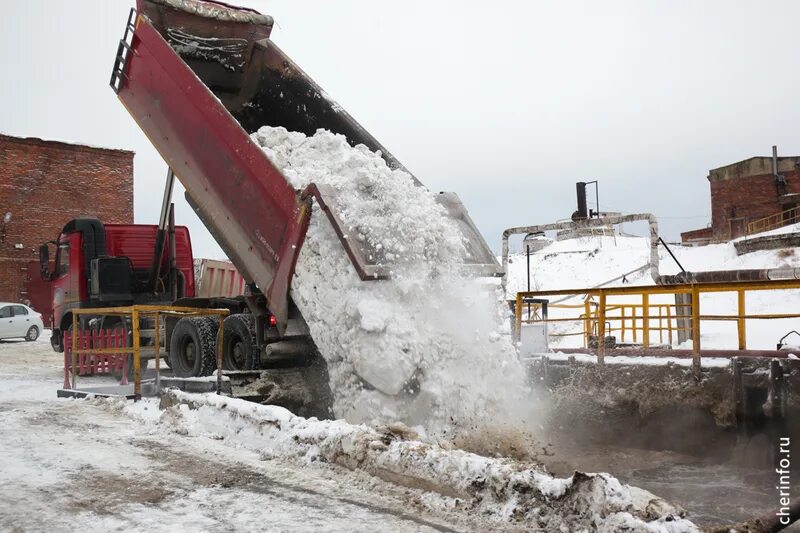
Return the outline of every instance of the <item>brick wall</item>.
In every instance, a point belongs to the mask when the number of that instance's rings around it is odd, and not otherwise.
[[[800,194],[800,174],[797,169],[800,158],[791,157],[779,158],[778,172],[786,178],[786,187],[778,188],[772,175],[771,158],[758,157],[711,171],[709,177],[711,191],[713,236],[715,240],[724,240],[742,236],[747,223],[778,213],[785,208],[786,194]]]
[[[706,244],[710,242],[713,236],[713,230],[710,226],[706,228],[702,228],[681,233],[681,239],[682,243],[691,244]]]
[[[19,138],[0,134],[0,301],[21,301],[25,299],[24,286],[28,261],[38,259],[38,246],[46,241],[55,239],[66,222],[75,217],[95,217],[107,223],[133,223],[133,152],[98,148],[31,138]],[[7,212],[12,215],[8,224],[2,221]]]
[[[709,171],[708,178],[710,185],[712,220],[711,225],[711,242],[722,242],[745,235],[747,225],[753,221],[774,215],[791,207],[800,205],[800,157],[778,157],[778,174],[784,175],[786,185],[778,186],[772,172],[772,159],[768,157],[754,157],[743,161]],[[704,230],[695,230],[681,234],[684,242],[703,236]]]

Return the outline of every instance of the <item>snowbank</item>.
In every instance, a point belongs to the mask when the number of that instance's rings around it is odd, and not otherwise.
[[[401,424],[373,428],[344,422],[301,418],[280,407],[266,406],[210,394],[202,395],[171,391],[162,397],[161,412],[151,402],[123,405],[128,414],[167,430],[194,436],[209,436],[262,454],[265,458],[310,463],[321,461],[363,471],[386,480],[413,488],[435,493],[436,497],[424,501],[480,513],[499,521],[529,524],[547,531],[575,531],[580,530],[662,532],[685,532],[698,531],[692,523],[682,518],[683,512],[646,491],[625,485],[607,474],[576,474],[567,478],[554,478],[537,466],[506,459],[489,458],[420,442],[412,430]]]
[[[423,425],[429,433],[439,434],[488,421],[495,425],[527,426],[532,415],[523,369],[508,338],[501,334],[500,296],[477,280],[462,275],[459,268],[466,251],[461,232],[428,190],[417,185],[407,171],[390,169],[382,158],[362,145],[351,147],[343,136],[320,130],[310,137],[281,128],[263,127],[251,136],[297,189],[312,183],[329,185],[338,193],[332,206],[344,224],[373,250],[381,263],[392,267],[391,281],[361,282],[326,217],[315,206],[306,240],[299,256],[291,294],[309,325],[315,342],[328,365],[335,414],[352,422],[380,423],[401,420],[411,425]]]

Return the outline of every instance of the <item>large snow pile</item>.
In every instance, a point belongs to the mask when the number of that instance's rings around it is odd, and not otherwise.
[[[279,127],[263,127],[251,136],[297,189],[312,183],[330,185],[338,192],[332,206],[345,225],[378,252],[392,268],[391,281],[361,281],[326,217],[315,207],[292,285],[292,296],[309,325],[315,342],[328,364],[335,414],[352,422],[377,423],[400,420],[412,425],[422,425],[431,433],[440,434],[475,425],[529,427],[532,406],[524,380],[525,374],[507,337],[501,335],[500,295],[459,271],[466,250],[461,232],[428,190],[415,184],[408,172],[390,169],[382,158],[362,145],[351,147],[343,136],[320,130],[311,137]]]
[[[531,290],[573,289],[600,286],[611,287],[653,284],[653,279],[646,268],[620,279],[615,278],[646,265],[649,260],[649,240],[645,237],[618,236],[592,237],[558,241],[530,255]],[[691,272],[746,269],[793,268],[800,267],[800,255],[795,248],[758,251],[739,256],[732,242],[698,247],[671,245],[671,249],[684,269]],[[748,314],[793,313],[800,307],[800,290],[784,291],[752,291],[747,293],[746,308]],[[786,333],[797,328],[797,319],[777,319],[773,320],[748,320],[746,325],[747,345],[749,349],[774,349],[778,340]],[[737,349],[736,323],[732,321],[702,321],[701,326],[701,344],[706,349]],[[737,311],[736,293],[701,294],[700,309],[703,315],[735,315]],[[514,298],[517,291],[527,290],[527,259],[524,253],[511,254],[508,271],[507,298]],[[680,272],[680,268],[665,249],[659,246],[660,275],[673,275]],[[582,346],[583,338],[579,336],[551,337],[551,345],[556,348]],[[551,333],[575,332],[582,327],[582,321],[551,324]],[[554,318],[578,315],[577,311],[554,308],[549,315]],[[641,299],[636,297],[613,297],[613,303],[641,303]],[[651,296],[650,303],[675,303],[672,296]],[[559,303],[570,305],[583,303],[581,298],[573,298]],[[775,232],[797,231],[797,224]],[[690,342],[675,347],[691,348]],[[625,341],[632,342],[629,329]],[[552,298],[553,303],[562,298]],[[619,327],[618,320],[612,326]]]
[[[569,531],[692,532],[699,530],[682,516],[683,512],[650,493],[621,483],[610,475],[577,473],[567,478],[555,478],[534,465],[508,459],[488,458],[421,442],[412,430],[400,424],[374,428],[341,421],[309,419],[295,416],[288,410],[210,394],[202,395],[171,391],[162,396],[160,411],[150,400],[131,405],[114,400],[101,400],[149,424],[187,435],[212,437],[262,454],[264,458],[294,461],[302,464],[329,463],[364,472],[430,494],[423,502],[433,509],[452,509],[479,513],[498,521],[522,523],[548,531]]]

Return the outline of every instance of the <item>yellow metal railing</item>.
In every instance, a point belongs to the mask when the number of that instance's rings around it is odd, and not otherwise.
[[[71,340],[71,388],[76,391],[77,383],[77,362],[79,352],[84,355],[117,354],[133,354],[134,384],[134,396],[136,400],[141,399],[141,348],[140,319],[146,317],[153,317],[155,321],[154,340],[156,380],[160,378],[160,331],[161,319],[166,316],[188,317],[193,316],[217,316],[219,320],[216,351],[217,365],[217,388],[221,389],[222,373],[222,351],[224,328],[224,319],[230,312],[226,309],[208,309],[174,306],[141,305],[123,307],[99,308],[81,308],[73,309],[74,321],[78,325],[80,316],[130,316],[132,328],[132,346],[128,347],[98,348],[78,348],[78,334],[73,334]]]
[[[759,219],[755,220],[747,224],[746,229],[746,235],[750,235],[767,231],[774,229],[800,221],[800,207],[793,207],[784,211]]]
[[[678,304],[656,303],[649,303],[649,298],[647,294],[642,294],[643,304],[625,304],[607,305],[606,312],[606,321],[620,324],[616,327],[607,327],[607,334],[618,333],[621,342],[629,342],[628,336],[630,335],[630,342],[635,343],[650,344],[653,338],[649,335],[653,332],[657,332],[659,344],[673,344],[674,340],[673,333],[681,329],[678,325],[678,319],[681,318],[677,312],[678,307],[690,307]],[[583,315],[595,324],[599,318],[599,310],[595,305],[590,313]],[[587,339],[592,332],[584,332]],[[656,321],[658,325],[652,325]]]
[[[515,304],[515,339],[519,341],[522,325],[532,323],[575,323],[577,331],[556,334],[560,336],[584,335],[584,348],[588,348],[590,337],[596,337],[598,362],[602,363],[605,352],[605,339],[611,332],[619,332],[623,339],[630,333],[634,343],[640,343],[644,349],[650,348],[653,340],[651,333],[657,332],[659,342],[663,344],[666,336],[667,342],[672,346],[675,332],[684,331],[692,341],[693,368],[699,372],[700,365],[701,335],[701,321],[732,321],[736,323],[738,350],[747,350],[746,321],[752,319],[779,319],[800,317],[800,313],[748,314],[746,308],[746,293],[753,291],[800,289],[800,280],[777,280],[771,281],[709,283],[628,287],[554,290],[517,293]],[[548,309],[583,309],[579,315],[543,319],[536,310],[537,304],[527,304],[526,300],[570,296],[584,297],[581,305],[551,305]],[[733,293],[737,294],[736,313],[727,315],[703,315],[700,311],[700,295],[710,293]],[[650,297],[683,295],[687,303],[673,303],[653,302]],[[628,300],[638,298],[641,303],[621,302],[609,302],[609,299],[623,297]],[[534,311],[526,311],[530,306]]]
[[[659,344],[674,344],[674,333],[681,329],[677,323],[681,317],[676,308],[690,308],[689,304],[683,304],[649,303],[638,304],[624,303],[607,305],[605,319],[611,324],[606,327],[606,334],[618,333],[620,342],[628,342],[637,343],[651,332],[657,332]],[[575,318],[549,318],[546,322],[574,322],[583,324],[580,331],[548,333],[550,337],[584,336],[584,347],[588,346],[590,337],[596,333],[596,327],[599,317],[599,302],[587,296],[582,304],[550,304],[547,309],[580,309],[585,311]],[[523,302],[521,323],[543,322],[539,304]],[[646,320],[649,327],[643,326]],[[644,295],[643,300],[649,299]],[[656,321],[658,325],[651,325]]]

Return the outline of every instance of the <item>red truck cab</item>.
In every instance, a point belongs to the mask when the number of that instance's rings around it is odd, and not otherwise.
[[[62,351],[63,332],[70,328],[73,322],[72,308],[96,308],[142,304],[171,304],[175,298],[195,296],[195,278],[191,242],[188,229],[184,226],[175,226],[174,263],[168,252],[163,253],[159,261],[154,258],[158,226],[134,224],[105,224],[95,219],[74,219],[65,225],[57,241],[47,243],[56,245],[54,268],[50,272],[49,251],[47,244],[40,247],[40,262],[43,278],[52,282],[53,314],[51,343],[56,351]],[[168,234],[163,251],[172,249]]]

